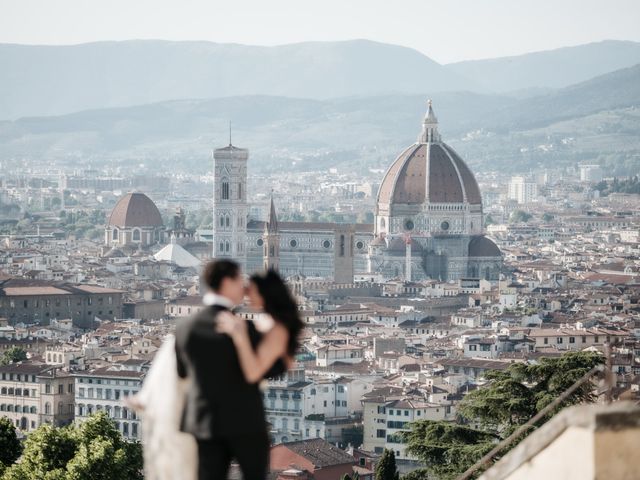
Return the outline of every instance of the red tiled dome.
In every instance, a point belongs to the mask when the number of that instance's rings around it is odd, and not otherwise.
[[[152,200],[144,194],[140,193],[129,193],[120,199],[114,208],[109,218],[108,225],[122,228],[127,227],[159,227],[163,226],[162,218],[158,209]]]

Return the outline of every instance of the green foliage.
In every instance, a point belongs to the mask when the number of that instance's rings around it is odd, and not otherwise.
[[[393,450],[385,449],[381,457],[376,466],[375,471],[375,480],[398,480],[399,476],[396,465],[395,456]]]
[[[412,471],[402,476],[400,480],[431,480],[431,476],[429,470],[424,468],[420,468]]]
[[[536,364],[517,363],[512,365],[505,371],[491,371],[486,374],[489,384],[468,394],[460,404],[458,411],[462,416],[479,422],[486,428],[496,431],[523,424],[537,412],[550,403],[592,368],[604,361],[599,354],[588,352],[571,352],[557,358],[543,358]],[[595,401],[592,386],[587,382],[573,393],[560,407],[581,403]]]
[[[14,463],[20,455],[22,448],[16,432],[14,424],[7,418],[3,416],[0,420],[0,475],[5,467]]]
[[[117,480],[123,479],[142,480],[143,462],[140,443],[129,443],[123,439],[113,423],[104,412],[100,412],[79,426],[57,427],[46,424],[40,427],[28,436],[20,462],[14,464],[3,473],[2,480]]]
[[[23,361],[27,359],[27,354],[25,350],[19,347],[14,346],[5,351],[0,362],[0,364],[5,365],[18,362]]]
[[[472,465],[495,446],[497,436],[490,433],[447,422],[422,420],[411,424],[411,430],[404,435],[407,443],[407,452],[421,460],[425,466],[424,473],[434,475],[440,479],[447,479],[456,477]],[[426,478],[418,476],[414,478]]]
[[[594,186],[594,189],[600,191],[602,196],[607,196],[612,193],[619,193],[640,194],[640,178],[637,174],[628,178],[622,180],[615,178],[611,181],[601,181]]]
[[[69,428],[57,428],[50,425],[44,424],[28,436],[25,442],[23,454],[20,463],[14,465],[6,471],[3,480],[34,480],[49,479],[51,475],[58,475],[57,470],[64,471],[67,463],[73,458],[76,448],[76,443],[73,430]]]
[[[351,428],[344,428],[342,435],[342,439],[345,444],[350,444],[357,447],[363,444],[363,438],[364,430],[362,425],[358,425]]]
[[[543,358],[536,364],[517,363],[502,371],[488,371],[485,376],[489,384],[469,393],[460,403],[458,411],[462,418],[480,424],[480,430],[447,422],[422,421],[411,424],[411,430],[403,436],[407,446],[407,452],[415,456],[425,464],[424,469],[405,476],[402,480],[422,480],[433,474],[438,479],[455,478],[492,449],[496,443],[505,438],[555,399],[595,366],[603,362],[603,357],[596,353],[584,352],[570,352],[558,358]],[[555,411],[570,405],[595,401],[592,384],[587,382],[571,394]],[[556,412],[552,412],[544,421],[548,420]]]
[[[525,223],[529,221],[532,217],[532,215],[522,210],[514,210],[511,214],[509,220],[510,223]]]

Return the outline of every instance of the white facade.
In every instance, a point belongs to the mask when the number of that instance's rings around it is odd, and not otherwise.
[[[135,440],[141,437],[140,421],[135,412],[125,405],[125,397],[136,394],[141,388],[143,376],[142,372],[131,370],[113,370],[101,369],[96,371],[75,374],[75,388],[76,422],[80,423],[87,420],[89,416],[99,411],[104,411],[110,418],[114,420],[117,428],[122,434],[125,439]]]
[[[533,181],[523,176],[513,176],[508,185],[508,198],[517,201],[518,204],[527,204],[536,201],[537,197],[537,184]]]

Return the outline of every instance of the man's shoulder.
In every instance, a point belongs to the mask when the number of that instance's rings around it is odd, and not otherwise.
[[[217,313],[217,309],[214,307],[208,307],[186,318],[178,319],[176,327],[176,342],[184,342],[189,335],[198,325],[211,319]]]

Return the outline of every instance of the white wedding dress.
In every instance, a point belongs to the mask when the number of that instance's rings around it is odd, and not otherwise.
[[[175,350],[175,339],[173,335],[168,335],[154,358],[152,365],[144,381],[142,388],[133,400],[142,420],[142,436],[145,476],[145,480],[193,480],[197,479],[198,459],[196,442],[192,435],[180,432],[179,426],[189,380],[180,378],[177,374]]]
[[[129,403],[142,418],[142,438],[144,457],[145,480],[197,480],[198,460],[197,445],[192,435],[180,432],[179,428],[186,395],[191,380],[180,378],[177,374],[177,365],[175,351],[175,337],[168,334],[154,358],[151,367],[138,394]],[[254,321],[257,330],[266,334],[273,326],[275,321],[268,315],[260,313]]]

